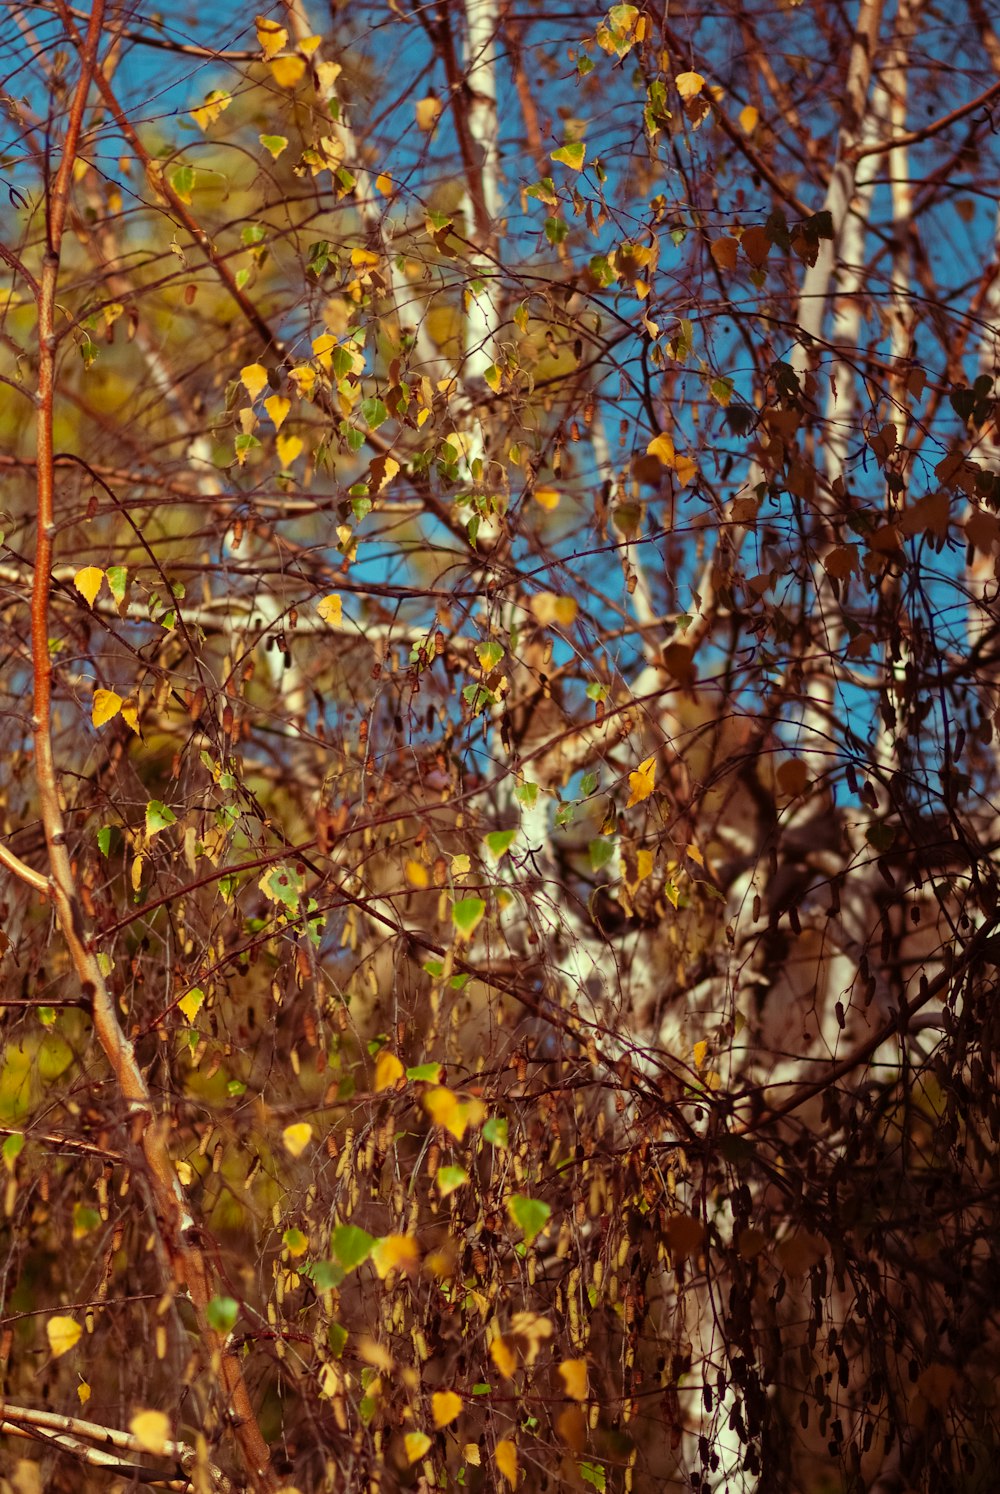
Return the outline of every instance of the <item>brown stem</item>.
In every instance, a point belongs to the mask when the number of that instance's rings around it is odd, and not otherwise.
[[[156,1120],[145,1078],[119,1023],[114,1003],[86,932],[66,840],[51,731],[52,666],[48,640],[54,540],[54,459],[53,428],[57,340],[55,312],[62,240],[84,109],[92,79],[101,77],[96,58],[104,20],[104,0],[94,0],[86,35],[80,46],[80,75],[70,109],[62,155],[47,203],[46,246],[38,289],[37,482],[37,527],[31,609],[35,774],[51,874],[48,882],[57,918],[84,996],[89,1001],[95,1033],[112,1069],[124,1102],[136,1123],[153,1210],[176,1283],[189,1294],[196,1313],[200,1334],[233,1426],[234,1437],[251,1486],[263,1494],[274,1487],[267,1448],[255,1417],[240,1364],[223,1336],[208,1321],[207,1310],[214,1291],[210,1266],[194,1238],[193,1225],[167,1144],[165,1127]]]

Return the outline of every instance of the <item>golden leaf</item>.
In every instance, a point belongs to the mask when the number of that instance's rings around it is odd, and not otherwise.
[[[413,887],[419,889],[424,889],[428,887],[430,882],[430,877],[428,869],[425,865],[412,859],[408,859],[404,866],[404,874],[408,883]]]
[[[695,97],[701,92],[705,84],[704,76],[696,72],[685,72],[676,76],[675,84],[682,100],[686,102]]]
[[[550,592],[542,592],[533,597],[530,604],[533,615],[542,626],[548,626],[555,623],[563,627],[569,627],[576,618],[578,607],[576,599],[569,597],[560,597]]]
[[[676,461],[674,444],[670,436],[665,433],[660,433],[647,444],[647,454],[657,457],[663,465],[673,467]]]
[[[301,1156],[310,1143],[313,1133],[313,1127],[307,1122],[298,1122],[285,1127],[282,1133],[282,1141],[286,1150],[294,1158]]]
[[[424,1432],[410,1432],[405,1435],[404,1442],[407,1461],[411,1465],[424,1456],[431,1446],[431,1438]]]
[[[588,1395],[588,1372],[586,1358],[576,1358],[563,1361],[559,1366],[559,1373],[564,1385],[567,1396],[574,1400],[585,1401]]]
[[[375,186],[377,191],[383,195],[389,196],[393,190],[393,184],[391,176],[386,173],[380,173],[375,180]]]
[[[82,1335],[82,1327],[70,1316],[53,1316],[46,1322],[46,1332],[53,1357],[58,1358],[73,1349]]]
[[[326,596],[317,603],[317,610],[321,618],[332,626],[337,626],[341,623],[343,614],[342,599],[339,594],[334,593]]]
[[[144,1450],[154,1455],[161,1455],[165,1452],[170,1430],[170,1424],[166,1415],[160,1411],[150,1410],[142,1410],[133,1415],[129,1423],[130,1430]]]
[[[86,1405],[90,1398],[92,1393],[90,1385],[85,1381],[81,1381],[77,1387],[77,1395],[81,1406]]]
[[[205,993],[199,988],[195,988],[184,995],[177,1003],[178,1007],[189,1023],[193,1022],[204,1003]]]
[[[203,132],[232,104],[232,95],[222,90],[212,90],[206,97],[203,105],[191,111],[191,116]]]
[[[271,71],[276,83],[283,88],[294,88],[305,74],[306,64],[303,58],[293,55],[274,58],[270,63]]]
[[[115,691],[104,689],[97,689],[94,693],[92,708],[92,721],[95,727],[99,727],[111,720],[118,714],[122,707],[122,699]]]
[[[554,1326],[550,1319],[540,1314],[529,1311],[522,1311],[513,1315],[510,1327],[510,1332],[526,1364],[530,1367],[536,1362],[541,1346],[553,1336]]]
[[[738,116],[738,121],[743,132],[747,135],[751,135],[756,128],[759,118],[759,113],[756,107],[748,105],[743,107]]]
[[[255,19],[257,38],[266,59],[269,60],[286,45],[288,38],[287,30],[280,26],[277,22],[259,14]]]
[[[498,1336],[491,1341],[489,1348],[490,1355],[498,1371],[506,1378],[512,1379],[517,1370],[517,1358],[509,1338],[505,1336]]]
[[[291,408],[291,401],[279,395],[273,395],[264,400],[264,407],[272,421],[276,430],[280,430]]]
[[[656,760],[655,755],[643,761],[639,766],[637,770],[629,774],[630,796],[625,807],[630,807],[648,798],[654,792],[656,769]]]
[[[416,1240],[409,1236],[398,1234],[392,1234],[378,1240],[372,1249],[371,1257],[380,1278],[384,1280],[392,1270],[400,1270],[408,1274],[413,1274],[418,1270],[420,1262],[420,1251]]]
[[[104,580],[104,571],[94,566],[89,566],[78,571],[74,577],[74,585],[90,606],[92,607]]]
[[[268,384],[267,370],[260,363],[253,363],[242,368],[240,372],[240,379],[253,401]]]
[[[706,1061],[709,1046],[707,1040],[701,1040],[694,1044],[692,1055],[695,1067],[699,1070],[703,1068]]]
[[[481,1452],[477,1443],[469,1443],[464,1446],[463,1451],[463,1456],[466,1462],[471,1466],[477,1467],[481,1466]]]
[[[376,1094],[387,1089],[394,1088],[400,1079],[404,1077],[405,1071],[404,1066],[398,1057],[387,1049],[383,1049],[377,1057],[374,1076],[373,1090]]]
[[[437,98],[430,95],[417,101],[415,105],[416,122],[419,129],[424,132],[429,132],[433,129],[442,110],[442,102]]]
[[[535,500],[539,505],[548,510],[553,510],[558,507],[561,495],[557,490],[549,487],[535,487],[533,495]]]
[[[298,435],[278,435],[276,442],[277,453],[282,466],[286,468],[300,456],[303,450],[303,441]]]
[[[127,726],[137,735],[141,735],[139,726],[138,709],[138,702],[132,696],[121,704],[121,715]]]
[[[518,1475],[518,1463],[516,1446],[512,1441],[505,1439],[497,1443],[494,1455],[496,1465],[503,1477],[512,1487],[516,1486]]]

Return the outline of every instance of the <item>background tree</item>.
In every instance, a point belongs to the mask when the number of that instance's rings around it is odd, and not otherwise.
[[[465,1488],[987,1490],[997,1461],[997,820],[996,135],[1000,45],[990,7],[696,5],[679,18],[641,7],[519,9],[507,0],[198,14],[57,1],[5,8],[2,337],[2,1129],[4,1170],[0,1423],[10,1489]]]

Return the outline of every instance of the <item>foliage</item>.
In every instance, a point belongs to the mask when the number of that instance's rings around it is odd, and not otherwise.
[[[996,1390],[998,799],[998,237],[992,207],[1000,46],[987,6],[797,6],[512,8],[493,1],[204,13],[8,6],[2,320],[0,1103],[4,1185],[0,1423],[13,1490],[158,1486],[215,1489],[988,1490],[1000,1446]]]

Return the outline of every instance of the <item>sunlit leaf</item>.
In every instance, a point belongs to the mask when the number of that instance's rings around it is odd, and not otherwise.
[[[276,21],[259,14],[255,19],[257,39],[266,59],[270,59],[286,45],[288,40],[288,31]]]
[[[88,566],[78,571],[74,577],[74,585],[90,606],[92,607],[101,588],[105,574],[103,570],[93,566]]]
[[[584,163],[586,151],[586,145],[580,142],[566,144],[551,153],[551,160],[564,165],[575,171],[580,171]]]
[[[122,698],[115,691],[104,689],[97,689],[94,693],[92,705],[92,722],[95,727],[100,727],[116,717],[122,706]]]
[[[376,1061],[373,1088],[375,1093],[395,1087],[404,1077],[404,1066],[398,1056],[384,1048],[379,1054]]]
[[[562,1361],[559,1365],[559,1372],[567,1396],[578,1401],[585,1401],[588,1396],[588,1368],[586,1358],[575,1358]]]
[[[279,434],[276,439],[276,448],[279,460],[283,468],[288,468],[301,454],[304,448],[303,440],[297,435]]]
[[[288,399],[278,395],[272,395],[264,400],[264,407],[272,421],[276,430],[280,430],[291,408],[291,403]]]
[[[355,1269],[368,1259],[376,1243],[376,1239],[360,1227],[352,1225],[341,1225],[333,1230],[331,1238],[331,1251],[343,1269],[349,1272]]]
[[[485,901],[477,897],[467,897],[454,903],[452,909],[452,923],[460,937],[467,940],[471,938],[484,916],[486,907]]]
[[[317,610],[321,618],[332,626],[339,626],[342,621],[343,615],[342,597],[336,593],[332,593],[321,599],[317,604]]]
[[[494,1455],[496,1466],[506,1481],[512,1488],[516,1486],[518,1475],[518,1460],[516,1447],[513,1442],[507,1439],[503,1439],[496,1444]]]
[[[300,1157],[309,1145],[313,1135],[313,1126],[307,1122],[296,1122],[285,1127],[282,1133],[282,1141],[286,1151],[294,1158]]]
[[[426,96],[415,102],[415,108],[417,127],[424,132],[429,132],[433,130],[443,107],[441,100],[433,96]]]
[[[289,142],[286,136],[268,134],[260,134],[259,139],[261,144],[276,161],[287,147]]]
[[[424,1432],[410,1432],[405,1434],[404,1441],[407,1463],[413,1464],[423,1457],[431,1447],[431,1437]]]
[[[240,379],[253,401],[269,383],[267,371],[260,363],[254,363],[243,367],[240,372]]]
[[[705,86],[705,78],[697,72],[684,72],[676,76],[675,85],[682,100],[687,101],[697,96]]]
[[[431,1401],[433,1422],[436,1430],[440,1430],[454,1422],[461,1413],[463,1404],[461,1397],[453,1391],[438,1391],[433,1393]]]
[[[129,1422],[129,1429],[143,1450],[154,1455],[161,1455],[165,1452],[170,1433],[170,1424],[166,1414],[156,1410],[141,1410],[132,1416]]]
[[[385,1279],[392,1270],[399,1270],[412,1275],[418,1270],[420,1262],[420,1250],[416,1240],[409,1236],[401,1234],[391,1234],[376,1241],[372,1249],[371,1257],[380,1278]]]
[[[551,1215],[551,1207],[543,1201],[525,1196],[514,1194],[507,1201],[507,1209],[513,1224],[523,1232],[526,1242],[530,1245],[546,1225]]]
[[[46,1319],[46,1334],[53,1357],[58,1358],[73,1349],[82,1336],[82,1327],[72,1317],[58,1315]]]
[[[465,1169],[458,1166],[443,1166],[438,1168],[436,1176],[437,1187],[442,1197],[447,1197],[469,1181],[469,1176]]]
[[[630,807],[649,798],[654,791],[656,772],[656,759],[655,755],[644,760],[635,772],[630,772],[628,777],[630,794],[626,807]]]
[[[287,55],[273,58],[270,63],[271,74],[278,85],[283,88],[293,88],[300,82],[306,71],[306,62],[302,57],[295,55]]]

